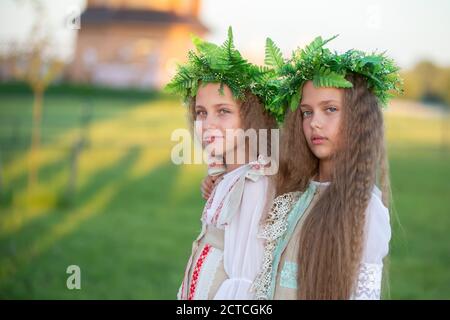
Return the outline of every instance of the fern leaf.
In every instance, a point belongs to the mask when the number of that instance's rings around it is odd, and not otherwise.
[[[315,38],[310,44],[305,47],[304,52],[308,54],[309,54],[317,50],[323,46],[324,42],[322,38],[322,37],[319,36]]]
[[[270,38],[266,38],[265,57],[265,63],[270,66],[276,67],[280,70],[282,68],[284,64],[284,60],[282,56],[281,51]]]
[[[294,111],[298,108],[300,101],[300,93],[298,91],[293,95],[292,96],[290,102],[290,108],[293,112]]]
[[[327,69],[320,69],[319,72],[315,73],[312,80],[315,87],[325,87],[346,88],[350,88],[353,86],[352,83],[345,79],[344,75],[333,72],[331,70]]]

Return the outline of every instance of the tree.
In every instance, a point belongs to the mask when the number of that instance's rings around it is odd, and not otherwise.
[[[28,188],[31,189],[35,186],[38,180],[39,162],[39,151],[41,143],[41,125],[43,109],[43,100],[45,91],[51,83],[61,72],[64,66],[63,62],[51,53],[50,37],[42,22],[46,20],[46,15],[45,8],[39,0],[30,1],[35,13],[35,21],[31,30],[30,35],[24,46],[11,52],[13,59],[13,76],[17,79],[26,82],[32,90],[34,94],[31,142],[30,150]]]

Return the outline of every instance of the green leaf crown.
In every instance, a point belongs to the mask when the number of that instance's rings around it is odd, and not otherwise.
[[[283,59],[281,52],[271,39],[267,37],[265,62],[277,75],[277,80],[268,80],[276,94],[268,103],[268,108],[277,109],[279,113],[284,114],[290,106],[293,111],[298,107],[301,97],[303,84],[308,80],[312,80],[315,87],[352,88],[352,83],[346,79],[346,75],[350,73],[359,74],[366,79],[368,87],[379,100],[382,106],[386,106],[392,96],[391,91],[402,92],[402,80],[398,73],[399,69],[394,62],[383,54],[374,52],[370,54],[357,50],[349,50],[341,55],[323,47],[338,36],[325,40],[320,37],[316,38],[304,48],[296,49],[289,60]]]
[[[166,86],[166,91],[179,95],[187,102],[192,98],[196,96],[199,86],[209,83],[220,83],[219,93],[223,94],[223,86],[228,85],[235,99],[244,99],[246,91],[249,91],[257,96],[265,106],[267,102],[272,100],[276,93],[266,84],[270,79],[275,78],[276,74],[272,68],[264,67],[255,65],[249,62],[241,56],[240,52],[234,47],[232,28],[229,26],[227,40],[220,46],[203,40],[195,36],[192,37],[193,42],[196,50],[189,51],[187,64],[179,65],[176,74]],[[279,120],[282,116],[282,112],[275,108],[266,108],[270,113]]]

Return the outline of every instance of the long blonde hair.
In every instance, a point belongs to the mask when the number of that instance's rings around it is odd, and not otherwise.
[[[354,291],[362,255],[365,220],[365,214],[374,185],[378,184],[383,193],[383,203],[388,207],[390,193],[386,152],[384,144],[384,130],[383,117],[377,98],[368,90],[366,81],[360,76],[350,74],[347,79],[353,83],[353,88],[345,89],[343,116],[340,129],[343,142],[333,159],[334,167],[330,185],[324,190],[319,199],[304,220],[299,238],[300,249],[298,256],[299,271],[298,276],[298,298],[303,299],[349,299]],[[302,133],[302,113],[298,110],[288,114],[284,133],[291,136],[282,144],[281,157],[287,167],[280,172],[277,194],[297,190],[304,191],[308,182],[317,171],[318,161],[305,147],[309,149]],[[288,170],[293,170],[290,176]]]

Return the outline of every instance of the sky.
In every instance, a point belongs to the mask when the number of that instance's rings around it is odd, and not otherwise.
[[[233,26],[235,44],[249,60],[259,63],[263,62],[265,39],[270,36],[279,47],[287,58],[296,47],[305,45],[319,35],[325,38],[339,33],[339,37],[329,44],[329,48],[339,51],[351,49],[386,51],[387,55],[396,60],[402,68],[410,68],[420,60],[427,59],[439,65],[450,66],[450,0],[444,0],[337,0],[316,0],[312,1],[296,0],[202,0],[201,19],[210,31],[208,39],[220,43],[225,39],[228,26]],[[83,10],[86,0],[42,0],[48,9],[48,17],[44,22],[55,37],[60,55],[69,60],[73,52],[76,35],[73,25],[65,23],[71,12]],[[23,41],[33,21],[33,12],[28,0],[1,0],[0,5],[0,47],[12,40]]]

